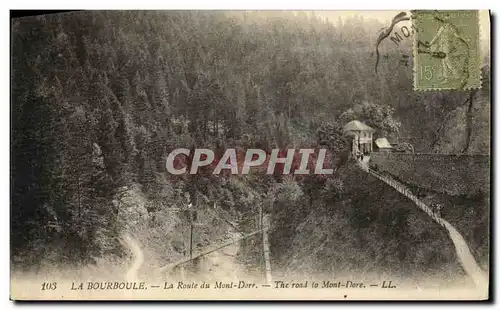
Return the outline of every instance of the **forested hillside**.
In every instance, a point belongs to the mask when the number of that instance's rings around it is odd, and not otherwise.
[[[176,148],[207,147],[223,151],[227,147],[256,148],[315,147],[326,144],[337,159],[342,158],[345,145],[340,130],[344,123],[359,118],[376,129],[379,136],[389,136],[404,142],[407,136],[417,151],[430,151],[439,144],[440,136],[435,136],[448,114],[466,103],[468,93],[448,92],[413,92],[412,87],[411,57],[407,67],[400,62],[401,49],[411,52],[410,41],[395,49],[388,40],[381,48],[383,56],[377,75],[374,70],[374,44],[383,23],[357,18],[335,21],[321,19],[313,14],[285,12],[149,11],[102,11],[69,13],[21,18],[12,21],[11,242],[12,255],[22,264],[33,265],[44,259],[47,253],[59,253],[55,260],[85,262],[92,258],[120,254],[120,244],[115,240],[123,224],[117,219],[121,211],[120,197],[131,187],[137,186],[147,202],[145,208],[149,212],[183,203],[187,191],[195,202],[197,197],[217,199],[228,212],[241,212],[275,194],[275,188],[298,188],[308,195],[318,195],[317,191],[308,191],[307,186],[319,188],[331,196],[332,205],[345,187],[341,179],[309,178],[289,181],[284,186],[278,176],[254,176],[230,182],[220,176],[172,176],[164,173],[167,153]]]

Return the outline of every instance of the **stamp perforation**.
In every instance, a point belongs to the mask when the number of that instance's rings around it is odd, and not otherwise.
[[[449,10],[437,11],[415,10],[412,11],[411,20],[413,26],[417,31],[412,43],[412,47],[413,65],[412,69],[413,81],[413,89],[416,91],[432,91],[455,90],[465,91],[473,89],[478,89],[482,88],[481,53],[481,46],[480,42],[481,32],[481,28],[479,22],[479,10],[471,11]],[[419,60],[420,62],[419,46],[422,42],[419,41],[418,28],[417,21],[418,15],[423,16],[426,14],[446,14],[445,17],[457,12],[470,13],[474,20],[473,24],[475,28],[472,36],[475,40],[475,57],[470,57],[465,60],[469,71],[473,67],[476,72],[475,77],[471,76],[469,72],[466,74],[470,75],[466,79],[465,85],[461,86],[457,85],[445,85],[441,86],[433,85],[422,85],[418,82],[420,81],[418,69],[420,65]],[[442,22],[445,25],[439,26],[438,30],[435,36],[436,37],[443,33],[442,29],[455,29],[451,31],[459,32],[449,19]],[[448,53],[440,56],[438,51],[436,54],[441,57],[442,63],[452,62],[448,59]],[[435,16],[434,19],[441,21],[440,17]],[[445,69],[443,64],[443,71],[447,71],[448,68]],[[459,37],[455,32],[455,37],[459,38]],[[469,63],[473,60],[473,64]],[[464,40],[461,40],[466,44]]]

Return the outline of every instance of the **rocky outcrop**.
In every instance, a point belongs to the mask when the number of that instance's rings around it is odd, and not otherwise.
[[[448,114],[439,130],[439,139],[435,144],[432,151],[436,153],[451,153],[456,154],[460,153],[471,154],[489,154],[490,147],[491,105],[489,89],[489,69],[483,68],[482,88],[478,90],[469,90],[465,102],[457,108]]]
[[[148,218],[148,212],[146,207],[148,202],[146,198],[142,192],[137,185],[133,185],[128,187],[122,187],[119,192],[117,196],[113,201],[113,205],[118,211],[118,217],[120,222],[126,230],[135,227]]]

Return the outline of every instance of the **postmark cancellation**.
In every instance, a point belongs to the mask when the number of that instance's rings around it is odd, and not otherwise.
[[[467,90],[481,87],[480,52],[480,43],[479,12],[474,10],[450,10],[446,11],[428,10],[414,10],[412,14],[412,22],[416,32],[413,43],[414,65],[413,69],[414,77],[414,90]]]

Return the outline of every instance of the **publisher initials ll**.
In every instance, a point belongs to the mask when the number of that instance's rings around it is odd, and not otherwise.
[[[383,281],[382,286],[382,288],[396,288],[396,286],[394,285],[392,285],[392,281]]]

